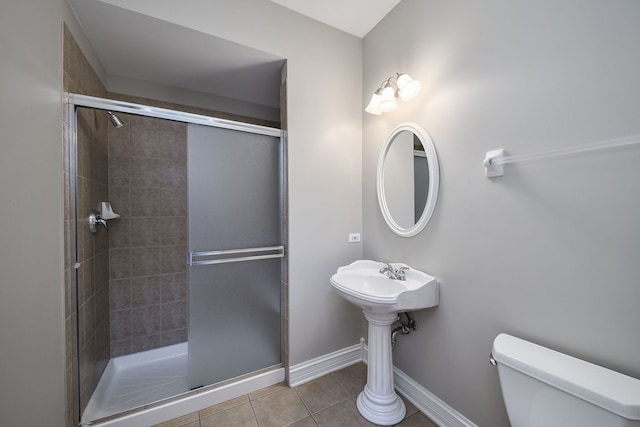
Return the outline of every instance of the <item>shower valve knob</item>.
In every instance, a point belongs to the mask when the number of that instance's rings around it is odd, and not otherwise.
[[[92,210],[89,215],[89,227],[91,234],[95,234],[97,232],[98,226],[99,225],[103,226],[106,230],[107,228],[107,223],[105,219],[101,218],[100,213],[96,211]]]

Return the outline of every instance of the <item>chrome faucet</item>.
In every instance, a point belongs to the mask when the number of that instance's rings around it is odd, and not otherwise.
[[[395,275],[395,271],[394,270],[389,263],[387,266],[380,269],[379,273],[385,274],[389,277],[391,277],[391,275]]]
[[[379,272],[386,275],[388,278],[396,280],[405,281],[406,279],[405,273],[410,267],[401,267],[397,269],[393,268],[390,263],[386,263],[386,267],[381,268]]]

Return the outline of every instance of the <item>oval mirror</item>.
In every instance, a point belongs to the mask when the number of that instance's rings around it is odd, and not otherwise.
[[[434,211],[437,199],[439,186],[439,167],[435,147],[428,133],[420,126],[414,123],[404,123],[395,128],[387,138],[379,157],[377,171],[377,192],[379,205],[384,219],[393,232],[403,237],[410,237],[419,233],[428,223]]]

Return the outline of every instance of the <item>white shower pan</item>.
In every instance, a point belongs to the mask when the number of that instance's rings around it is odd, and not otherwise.
[[[187,380],[187,342],[174,345],[114,358],[109,361],[104,373],[83,414],[82,423],[107,417],[174,396],[188,391]]]
[[[95,391],[82,415],[81,426],[136,427],[164,422],[284,381],[284,368],[268,369],[192,391],[188,390],[187,375],[188,351],[187,342],[111,359]]]

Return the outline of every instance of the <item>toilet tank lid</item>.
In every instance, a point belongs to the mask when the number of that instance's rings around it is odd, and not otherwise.
[[[640,420],[640,380],[541,346],[506,334],[500,334],[494,339],[492,355],[497,362],[516,370],[625,418],[632,420]]]

